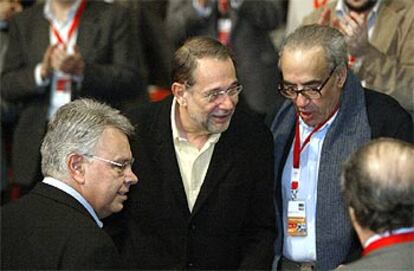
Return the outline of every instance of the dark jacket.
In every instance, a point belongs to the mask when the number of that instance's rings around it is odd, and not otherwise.
[[[38,183],[30,193],[16,202],[8,204],[1,208],[1,269],[47,269],[51,270],[62,269],[112,269],[119,267],[119,255],[113,242],[106,232],[99,228],[90,214],[75,198],[56,188],[44,183]]]
[[[130,118],[137,126],[137,134],[132,149],[136,160],[134,169],[139,177],[139,182],[130,192],[126,207],[120,217],[114,221],[122,225],[116,228],[114,223],[109,229],[113,235],[129,268],[142,269],[208,269],[212,270],[225,269],[270,269],[273,256],[273,244],[275,236],[275,221],[272,200],[272,187],[273,173],[272,138],[269,130],[258,120],[242,110],[236,110],[228,130],[223,133],[216,144],[208,170],[192,213],[190,212],[174,149],[170,119],[171,99],[167,100],[143,109],[138,109],[130,114]]]

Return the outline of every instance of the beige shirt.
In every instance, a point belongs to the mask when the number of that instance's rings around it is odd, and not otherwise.
[[[215,145],[218,141],[221,134],[214,134],[210,135],[207,141],[200,150],[189,142],[182,131],[179,130],[176,124],[176,107],[177,103],[174,98],[172,105],[170,117],[171,117],[171,121],[173,140],[176,155],[183,183],[187,198],[188,207],[191,213],[206,175],[213,153]]]

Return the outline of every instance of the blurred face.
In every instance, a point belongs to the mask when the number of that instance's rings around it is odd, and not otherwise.
[[[378,0],[345,0],[345,4],[352,10],[359,12],[362,12],[367,10],[374,6],[377,1]]]
[[[220,60],[212,58],[204,58],[198,60],[198,65],[193,75],[195,83],[193,86],[185,86],[183,93],[183,102],[180,107],[180,120],[184,129],[188,132],[200,134],[205,134],[220,133],[225,131],[229,125],[236,106],[238,102],[238,94],[228,95],[223,93],[215,97],[212,96],[213,93],[235,89],[238,85],[235,68],[231,59],[224,60]]]
[[[285,86],[291,86],[298,90],[302,89],[306,86],[313,86],[321,84],[329,77],[330,70],[325,60],[322,48],[315,48],[303,50],[301,49],[292,49],[286,48],[280,60],[280,67],[283,77],[283,82]],[[306,124],[313,127],[326,120],[335,109],[339,102],[340,95],[342,90],[343,82],[345,81],[346,73],[340,73],[334,72],[321,90],[321,97],[316,99],[310,99],[300,94],[291,100],[294,104],[299,115]]]
[[[83,195],[92,206],[100,218],[102,218],[122,210],[124,201],[126,200],[130,185],[137,183],[138,179],[132,171],[129,165],[123,170],[116,166],[108,162],[97,159],[88,159],[85,171],[85,182],[82,189]],[[94,156],[122,164],[131,161],[132,157],[129,142],[127,136],[118,129],[114,128],[106,128],[96,146]]]

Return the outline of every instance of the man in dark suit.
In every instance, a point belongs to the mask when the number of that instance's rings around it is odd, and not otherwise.
[[[138,70],[136,54],[137,50],[134,41],[130,36],[130,27],[126,10],[117,6],[98,1],[74,0],[48,0],[43,4],[34,6],[11,18],[9,30],[9,49],[6,55],[1,82],[1,95],[5,100],[21,104],[22,111],[14,134],[12,162],[14,184],[30,189],[40,177],[40,156],[39,151],[41,139],[44,135],[47,121],[60,106],[79,97],[91,97],[108,103],[119,108],[129,99],[136,98],[140,91],[144,91]]]
[[[238,82],[235,66],[229,50],[214,38],[198,37],[188,40],[175,54],[173,65],[172,92],[174,96],[145,108],[136,108],[130,116],[139,129],[132,148],[137,158],[137,168],[140,172],[140,183],[131,191],[129,203],[121,214],[108,229],[112,234],[126,263],[133,269],[267,269],[271,268],[275,230],[275,222],[272,198],[273,159],[272,154],[273,146],[270,132],[255,115],[250,115],[249,111],[236,107],[242,86]]]
[[[128,139],[135,130],[128,119],[109,106],[87,99],[79,99],[61,107],[51,120],[41,148],[42,160],[42,171],[45,177],[30,193],[16,202],[4,206],[1,210],[1,269],[111,269],[119,267],[119,256],[116,248],[110,237],[103,231],[101,219],[122,209],[129,187],[138,181],[131,168],[133,161]]]
[[[343,168],[342,181],[342,190],[353,225],[364,248],[363,257],[358,261],[341,267],[340,270],[414,270],[414,172],[412,168],[414,157],[414,145],[391,138],[382,138],[373,141],[364,146],[357,151],[348,159]]]
[[[271,124],[275,146],[275,185],[276,189],[275,202],[283,230],[276,243],[275,265],[279,262],[281,270],[307,268],[332,269],[358,255],[359,243],[353,230],[340,191],[340,164],[357,148],[372,139],[381,136],[393,137],[409,141],[413,141],[413,124],[410,116],[393,98],[377,92],[363,89],[358,79],[347,68],[347,45],[343,35],[337,30],[328,26],[311,25],[301,27],[287,37],[280,51],[280,68],[283,80],[279,88],[280,93],[289,99],[284,104]]]

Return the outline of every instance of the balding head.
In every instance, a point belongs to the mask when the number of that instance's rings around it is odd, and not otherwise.
[[[354,208],[355,218],[360,226],[375,232],[382,232],[403,227],[409,227],[414,226],[414,171],[412,167],[414,162],[414,145],[412,144],[393,139],[384,138],[372,141],[354,153],[346,162],[343,169],[342,182],[342,188],[345,199],[349,207]]]

